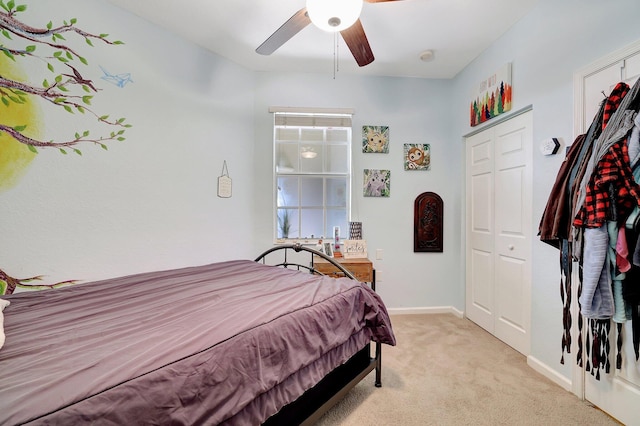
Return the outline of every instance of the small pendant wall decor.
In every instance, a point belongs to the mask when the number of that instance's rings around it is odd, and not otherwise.
[[[227,167],[226,160],[223,162],[222,175],[218,177],[218,190],[217,195],[221,198],[230,198],[232,195],[232,180],[229,175]]]
[[[419,195],[414,202],[414,252],[443,252],[443,202],[440,196],[433,192],[426,192]]]

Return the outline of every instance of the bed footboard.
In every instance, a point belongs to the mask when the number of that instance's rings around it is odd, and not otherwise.
[[[265,425],[294,424],[312,425],[328,410],[340,400],[351,389],[375,369],[375,387],[381,387],[381,343],[374,342],[374,354],[372,358],[370,344],[365,347],[345,363],[332,372],[313,388],[309,390],[297,400],[283,408],[281,411],[264,423]],[[287,244],[277,246],[267,250],[257,257],[255,261],[274,266],[307,271],[312,274],[326,275],[315,269],[315,262],[316,256],[329,262],[350,279],[356,280],[355,276],[337,261],[323,253],[300,244]],[[307,252],[309,257],[304,256]]]
[[[372,370],[376,369],[376,379],[375,386],[380,388],[378,371],[381,361],[379,357],[374,358],[370,357],[370,345],[368,345],[343,364],[339,366],[322,379],[317,385],[307,391],[295,401],[282,408],[279,412],[264,422],[262,426],[291,425],[312,426],[331,408],[342,399],[347,393],[367,376]],[[376,345],[376,352],[379,356],[378,350]]]

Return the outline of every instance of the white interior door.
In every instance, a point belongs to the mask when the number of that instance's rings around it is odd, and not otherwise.
[[[485,131],[468,138],[466,142],[466,204],[467,208],[466,219],[466,257],[467,261],[466,276],[466,314],[468,318],[493,334],[495,309],[494,296],[495,279],[494,268],[494,242],[495,238],[494,221],[494,149],[493,132]]]
[[[531,206],[532,112],[527,112],[467,138],[467,265],[466,310],[468,318],[475,322],[523,354],[528,355],[530,350],[531,260],[532,228]]]
[[[495,335],[527,356],[530,349],[531,259],[532,234],[531,230],[532,216],[532,113],[528,112],[496,127],[494,134],[495,146],[495,208],[496,298],[496,310]]]
[[[626,425],[640,425],[640,362],[636,362],[632,344],[632,325],[628,322],[623,325],[622,334],[624,344],[622,350],[623,364],[620,370],[615,369],[615,362],[617,333],[616,326],[612,325],[612,331],[609,337],[611,345],[610,360],[612,367],[610,374],[600,371],[600,380],[596,380],[591,374],[580,370],[584,380],[584,398],[608,413],[612,416]],[[577,134],[584,133],[588,128],[596,113],[600,103],[604,98],[619,81],[626,81],[631,87],[640,76],[640,41],[584,69],[578,76],[584,91],[577,99],[575,107],[578,111],[583,110],[584,114],[580,122],[576,123]],[[588,332],[583,330],[583,335]]]

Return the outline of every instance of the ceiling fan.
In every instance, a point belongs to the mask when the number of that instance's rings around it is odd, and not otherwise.
[[[306,7],[302,8],[291,17],[256,49],[257,54],[270,55],[300,31],[311,23],[328,32],[339,32],[350,50],[354,58],[360,67],[370,64],[375,59],[362,25],[359,18],[363,3],[362,0],[307,0]],[[401,0],[364,0],[369,3],[396,1]]]

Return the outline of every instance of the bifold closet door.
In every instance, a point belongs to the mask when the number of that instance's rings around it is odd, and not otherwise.
[[[532,172],[532,112],[528,111],[467,138],[466,145],[466,260],[466,313],[468,318],[523,354],[528,355],[530,348],[532,211]]]

